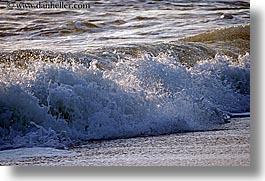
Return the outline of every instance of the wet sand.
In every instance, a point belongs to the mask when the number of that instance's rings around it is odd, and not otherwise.
[[[99,141],[94,141],[82,146],[75,147],[67,150],[61,150],[37,148],[4,151],[0,152],[0,165],[14,165],[33,166],[37,165],[44,166],[250,166],[250,118],[235,118],[229,123],[223,125],[220,130],[197,132],[181,133],[166,135],[147,137],[142,137],[127,139],[123,139]]]

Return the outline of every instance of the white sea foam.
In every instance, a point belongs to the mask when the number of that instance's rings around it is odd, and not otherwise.
[[[152,135],[191,130],[205,130],[210,129],[223,122],[223,113],[227,111],[238,112],[249,111],[249,55],[241,56],[235,64],[226,57],[217,55],[214,59],[205,60],[189,68],[179,63],[178,59],[165,54],[155,57],[144,55],[140,58],[121,59],[113,65],[113,69],[103,71],[98,68],[96,60],[91,61],[89,67],[81,63],[56,61],[50,62],[39,60],[32,61],[22,68],[14,64],[8,65],[4,63],[0,63],[0,149],[11,148],[23,146],[47,146],[60,147],[85,140],[130,137],[140,135]]]

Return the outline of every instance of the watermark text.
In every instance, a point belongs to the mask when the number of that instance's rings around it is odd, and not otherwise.
[[[6,7],[9,9],[88,9],[90,8],[90,4],[85,2],[76,2],[74,3],[61,1],[57,2],[58,1],[54,2],[18,2],[12,1],[6,3]]]

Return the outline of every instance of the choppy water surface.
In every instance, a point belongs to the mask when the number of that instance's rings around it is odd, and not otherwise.
[[[62,50],[71,52],[85,50],[90,47],[114,46],[120,44],[143,43],[154,43],[158,42],[171,41],[202,32],[202,31],[225,27],[238,24],[245,24],[250,22],[249,1],[227,0],[208,0],[188,1],[184,0],[168,1],[152,1],[138,0],[124,1],[120,0],[108,1],[99,0],[97,1],[86,1],[91,4],[90,9],[71,10],[67,9],[39,9],[21,10],[13,9],[7,10],[5,1],[1,1],[0,18],[0,33],[1,49],[7,50],[36,48],[43,49]],[[228,16],[225,19],[220,16],[227,13],[232,14],[234,18]],[[66,2],[78,2],[76,1],[63,1]]]
[[[155,135],[186,131],[217,129],[224,121],[227,112],[250,112],[250,70],[251,58],[249,54],[250,24],[249,1],[220,1],[206,0],[204,1],[89,1],[91,5],[90,9],[80,10],[56,10],[40,9],[28,10],[6,9],[5,2],[1,1],[0,34],[0,149],[4,149],[20,147],[41,146],[63,147],[89,140],[98,139],[126,138],[142,135]]]

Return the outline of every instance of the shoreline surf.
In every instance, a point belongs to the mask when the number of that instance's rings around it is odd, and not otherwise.
[[[17,150],[5,151],[1,151],[5,157],[0,158],[0,165],[35,166],[164,166],[246,166],[250,166],[250,131],[249,127],[250,123],[250,118],[233,118],[230,123],[224,124],[222,130],[200,132],[178,133],[167,135],[154,136],[123,139],[89,142],[85,144],[64,150],[54,150],[50,148],[32,148],[32,152],[25,152],[21,149],[19,157],[16,156]],[[36,150],[41,150],[40,155]],[[30,155],[35,150],[34,154]]]

